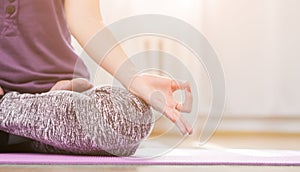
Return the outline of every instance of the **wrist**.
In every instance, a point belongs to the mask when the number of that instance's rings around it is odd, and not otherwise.
[[[138,74],[139,73],[138,70],[134,64],[129,60],[128,60],[122,64],[118,69],[114,76],[126,89],[130,91],[130,87],[131,87],[133,81]]]

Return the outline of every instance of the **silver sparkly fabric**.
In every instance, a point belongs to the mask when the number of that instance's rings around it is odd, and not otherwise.
[[[105,86],[92,89],[82,93],[78,93],[69,91],[56,91],[39,94],[20,94],[16,92],[12,92],[5,95],[0,101],[0,130],[16,135],[34,140],[26,144],[35,152],[55,153],[82,154],[87,155],[105,155],[128,156],[134,154],[142,140],[146,138],[152,128],[153,117],[150,107],[142,100],[125,90],[108,86]]]

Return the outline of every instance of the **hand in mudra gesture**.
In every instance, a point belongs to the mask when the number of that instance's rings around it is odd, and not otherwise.
[[[188,83],[183,83],[166,77],[162,77],[157,75],[144,74],[142,75],[138,75],[133,78],[129,87],[129,90],[146,101],[150,105],[156,110],[160,112],[174,123],[177,124],[176,125],[183,134],[192,134],[192,129],[191,125],[187,122],[181,114],[181,112],[191,112],[192,108],[192,103],[193,101],[190,86]],[[178,90],[185,90],[185,99],[184,103],[180,103],[175,100],[173,93]]]

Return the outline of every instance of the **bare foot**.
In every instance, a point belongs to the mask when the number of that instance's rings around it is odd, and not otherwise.
[[[0,95],[4,95],[4,92],[2,88],[0,86]]]
[[[69,80],[63,80],[58,82],[52,87],[50,91],[62,90],[66,90],[78,92],[82,92],[92,88],[93,86],[88,80],[81,78],[75,78],[77,79]]]

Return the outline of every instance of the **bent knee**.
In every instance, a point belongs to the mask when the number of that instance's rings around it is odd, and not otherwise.
[[[107,137],[114,138],[110,146],[116,147],[117,152],[121,152],[126,149],[125,153],[118,153],[115,155],[121,156],[125,156],[132,155],[138,147],[141,142],[149,135],[152,129],[153,125],[153,115],[150,106],[143,100],[131,93],[124,89],[115,87],[108,86],[100,87],[94,89],[91,94],[93,95],[97,102],[98,108],[100,109],[102,117],[106,119],[108,129],[111,135]]]
[[[102,87],[95,88],[95,95],[98,102],[99,108],[106,109],[105,113],[109,112],[110,119],[110,123],[114,128],[116,124],[123,129],[119,130],[125,135],[129,134],[130,135],[138,132],[140,138],[144,138],[150,132],[153,122],[153,115],[150,107],[145,101],[133,94],[126,90],[122,88],[107,86]]]

